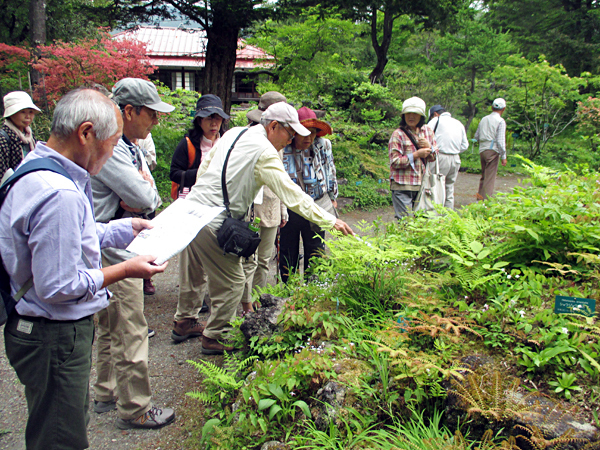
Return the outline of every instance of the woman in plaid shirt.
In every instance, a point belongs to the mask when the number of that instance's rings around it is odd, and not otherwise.
[[[434,132],[425,124],[426,112],[426,103],[418,97],[412,97],[403,102],[401,126],[393,132],[389,142],[390,176],[390,188],[392,192],[392,200],[395,211],[395,215],[398,220],[409,215],[408,207],[412,208],[418,194],[427,162],[434,161],[438,152],[437,144],[435,140]]]

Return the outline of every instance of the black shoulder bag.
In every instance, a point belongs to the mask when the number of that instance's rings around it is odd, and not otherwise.
[[[226,169],[230,155],[235,145],[240,138],[248,129],[246,127],[237,137],[234,141],[226,156],[223,167],[221,180],[225,209],[226,207],[227,217],[220,228],[217,233],[217,239],[219,246],[223,249],[224,254],[229,253],[238,256],[247,258],[253,255],[261,241],[259,234],[249,229],[249,222],[233,218],[229,208],[230,204],[226,184]]]

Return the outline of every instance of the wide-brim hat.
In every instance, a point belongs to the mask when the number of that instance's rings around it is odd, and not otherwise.
[[[143,106],[156,111],[164,113],[169,113],[173,111],[175,107],[165,102],[161,101],[155,85],[152,82],[138,78],[125,78],[118,81],[114,86],[112,90],[112,99],[120,106],[130,105],[135,106]]]
[[[418,97],[411,97],[403,102],[401,115],[408,113],[416,113],[426,118],[427,118],[426,113],[426,106],[425,101]]]
[[[41,113],[41,111],[33,102],[30,96],[26,92],[22,91],[15,91],[9,93],[5,95],[3,99],[4,103],[4,118],[7,118],[15,114],[24,109],[30,108],[35,110]]]
[[[321,137],[328,135],[333,134],[331,126],[327,123],[323,121],[317,119],[315,112],[307,107],[303,107],[298,110],[298,114],[300,122],[304,127],[309,128],[315,128],[318,130],[317,135]]]
[[[265,93],[260,97],[259,101],[258,108],[248,112],[246,115],[248,120],[258,123],[261,119],[262,114],[267,108],[273,104],[280,102],[288,103],[286,97],[280,93],[276,91],[270,91]]]
[[[197,102],[196,107],[195,118],[199,117],[202,118],[208,117],[214,114],[217,114],[225,120],[227,120],[231,117],[223,110],[222,100],[217,96],[212,94],[207,94],[200,97]]]
[[[290,105],[284,102],[277,102],[268,107],[266,111],[263,112],[261,118],[287,124],[297,133],[302,136],[309,136],[311,132],[300,123],[297,111]]]

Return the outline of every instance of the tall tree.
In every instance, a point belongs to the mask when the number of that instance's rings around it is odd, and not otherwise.
[[[207,41],[205,65],[202,92],[215,94],[222,99],[225,109],[229,111],[231,104],[231,88],[235,66],[238,43],[238,39],[243,29],[249,27],[254,21],[264,18],[273,10],[269,7],[265,7],[266,2],[262,0],[118,0],[114,5],[113,13],[121,24],[136,22],[154,17],[172,18],[177,16],[200,25],[207,35]]]
[[[41,55],[40,47],[46,44],[46,4],[45,0],[30,0],[29,18],[30,30],[30,44],[32,48],[32,52],[35,60],[37,60]],[[41,74],[37,69],[33,68],[31,71],[31,80],[33,85],[36,86],[41,79]]]
[[[521,48],[525,56],[532,60],[543,54],[551,64],[562,64],[571,76],[579,76],[584,72],[600,73],[600,2],[591,0],[486,0],[489,10],[488,18],[491,24],[511,31],[512,35]]]

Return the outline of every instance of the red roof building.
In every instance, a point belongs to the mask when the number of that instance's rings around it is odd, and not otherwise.
[[[114,35],[115,40],[124,37],[145,43],[147,47],[147,56],[151,63],[159,68],[153,76],[172,89],[180,88],[197,91],[201,90],[207,40],[205,30],[164,27],[141,26],[134,29],[121,32]],[[232,101],[258,100],[259,96],[255,88],[256,82],[262,77],[268,78],[268,74],[261,74],[250,70],[258,68],[269,68],[269,60],[274,58],[267,54],[260,48],[246,44],[243,39],[239,39],[232,91]]]

